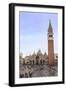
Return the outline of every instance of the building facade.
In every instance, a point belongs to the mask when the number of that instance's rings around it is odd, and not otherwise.
[[[48,62],[48,57],[46,53],[46,51],[43,55],[39,49],[37,53],[33,53],[32,55],[27,56],[23,58],[22,59],[20,55],[20,58],[19,56],[21,64],[38,64],[36,65],[41,64],[49,63]]]

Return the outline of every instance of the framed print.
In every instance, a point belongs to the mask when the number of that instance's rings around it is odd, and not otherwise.
[[[59,6],[45,5],[27,4],[20,4],[12,3],[10,4],[9,5],[9,85],[12,86],[23,86],[36,85],[40,85],[57,84],[63,84],[64,82],[64,6]]]

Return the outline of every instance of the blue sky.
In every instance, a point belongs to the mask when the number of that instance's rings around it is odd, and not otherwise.
[[[19,23],[20,33],[20,53],[23,53],[23,56],[29,55],[33,53],[35,51],[36,53],[39,49],[43,52],[41,53],[48,52],[48,39],[47,41],[48,37],[47,34],[48,32],[49,20],[51,20],[52,28],[53,26],[54,38],[54,52],[57,53],[58,51],[58,14],[56,13],[43,13],[37,12],[39,13],[33,12],[20,12],[19,17],[20,18],[19,21],[20,25]]]

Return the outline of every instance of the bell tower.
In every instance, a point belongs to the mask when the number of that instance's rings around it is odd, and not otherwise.
[[[49,21],[48,34],[48,63],[49,65],[53,65],[54,63],[54,39],[53,34],[53,30],[50,19]]]

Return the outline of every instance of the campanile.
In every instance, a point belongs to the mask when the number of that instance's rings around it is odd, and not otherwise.
[[[48,34],[48,61],[49,65],[53,65],[54,63],[54,40],[53,33],[53,29],[51,23],[51,21],[49,21]]]

